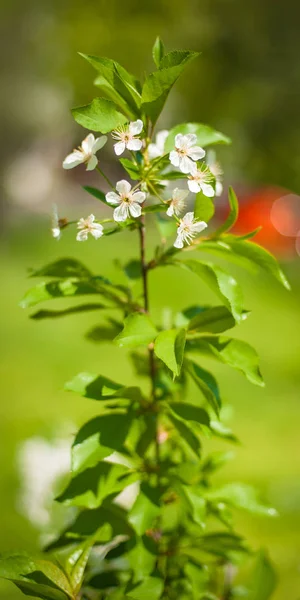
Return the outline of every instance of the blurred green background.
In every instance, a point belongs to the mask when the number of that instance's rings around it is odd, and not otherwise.
[[[101,216],[103,208],[81,191],[80,184],[98,184],[97,176],[80,169],[67,173],[61,170],[61,160],[85,135],[73,122],[68,108],[88,102],[98,94],[92,84],[94,73],[76,51],[113,57],[139,76],[152,69],[151,46],[158,33],[169,48],[189,48],[203,53],[188,69],[172,93],[160,125],[165,128],[185,120],[206,122],[232,137],[233,147],[220,149],[219,156],[225,171],[225,183],[232,183],[247,207],[245,220],[265,223],[265,242],[269,241],[272,225],[264,212],[265,198],[272,185],[273,198],[300,190],[299,113],[300,71],[299,3],[295,0],[253,0],[249,3],[232,0],[151,1],[42,0],[11,0],[1,5],[0,43],[1,51],[1,139],[0,154],[2,175],[1,210],[2,309],[0,314],[2,335],[1,387],[2,397],[0,428],[1,445],[0,468],[0,551],[16,549],[38,550],[40,532],[24,516],[19,499],[21,480],[17,462],[21,442],[32,436],[52,437],[66,429],[71,432],[98,408],[92,403],[62,391],[64,382],[81,370],[99,372],[128,385],[135,376],[123,350],[92,342],[84,336],[92,326],[102,322],[97,313],[42,322],[32,321],[17,304],[28,286],[27,267],[38,267],[61,256],[73,256],[91,265],[97,273],[119,278],[108,256],[123,260],[135,256],[137,248],[127,236],[79,245],[74,240],[74,231],[67,231],[59,243],[50,238],[48,214],[54,201],[62,214],[75,219],[92,211]],[[238,375],[214,364],[225,400],[233,406],[230,424],[243,442],[221,476],[226,482],[235,479],[257,485],[264,499],[278,509],[280,518],[268,519],[237,515],[237,525],[254,547],[267,546],[279,573],[279,586],[273,600],[300,600],[300,469],[299,446],[300,407],[299,403],[300,301],[299,257],[295,250],[295,238],[284,238],[274,231],[273,250],[282,259],[293,289],[290,294],[265,277],[242,276],[247,308],[254,312],[236,334],[256,346],[260,354],[266,389],[255,388]],[[199,303],[214,299],[207,291],[184,272],[178,280],[172,270],[161,270],[151,276],[151,304],[155,318],[161,319],[162,310],[170,304],[179,310],[199,297]],[[16,600],[22,596],[11,584],[0,583],[0,600]],[[105,153],[103,167],[115,179],[111,142]],[[294,194],[294,207],[300,199]]]

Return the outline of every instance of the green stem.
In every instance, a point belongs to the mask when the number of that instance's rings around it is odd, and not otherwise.
[[[116,189],[115,188],[111,181],[110,180],[105,174],[99,166],[97,165],[96,169],[100,174],[107,182],[112,189]]]

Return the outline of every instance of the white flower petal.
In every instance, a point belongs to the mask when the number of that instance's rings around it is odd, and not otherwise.
[[[178,188],[176,188],[173,190],[172,199],[178,202],[182,201],[187,197],[189,193],[187,190],[183,190]]]
[[[128,150],[134,151],[138,151],[142,149],[143,143],[140,139],[131,139],[133,140],[129,140],[126,145]]]
[[[102,136],[98,138],[97,138],[94,143],[92,148],[92,152],[95,153],[99,150],[106,144],[107,140],[107,136]]]
[[[179,168],[183,173],[187,174],[191,173],[191,169],[193,169],[193,161],[189,158],[187,156],[183,156],[180,160]]]
[[[171,151],[169,155],[169,159],[172,165],[176,167],[179,167],[180,160],[179,155],[176,151]]]
[[[174,208],[172,204],[171,203],[166,212],[166,214],[170,217],[172,217],[174,214]]]
[[[130,193],[131,187],[130,183],[125,180],[121,180],[117,182],[116,187],[117,191],[121,194],[125,196],[126,196]]]
[[[93,228],[91,230],[91,234],[95,239],[99,239],[103,234],[103,226],[100,224],[95,223],[93,226]]]
[[[87,162],[87,165],[86,170],[89,171],[94,170],[96,167],[98,163],[98,161],[97,157],[93,154],[92,155]]]
[[[195,146],[191,148],[189,148],[188,152],[188,156],[192,158],[195,161],[202,159],[205,155],[205,150],[199,146]]]
[[[189,148],[197,143],[197,137],[195,134],[191,133],[184,135],[184,142],[185,146]]]
[[[51,229],[52,233],[52,235],[55,239],[59,239],[61,235],[61,231],[59,227],[55,227]]]
[[[122,154],[125,150],[125,142],[121,141],[114,144],[114,150],[116,155],[118,156]]]
[[[156,134],[156,145],[159,150],[162,155],[164,151],[165,142],[169,134],[169,131],[167,130],[162,130]]]
[[[194,180],[188,180],[188,184],[189,190],[193,193],[198,193],[200,190],[200,186],[198,182]]]
[[[184,216],[182,220],[184,224],[184,225],[188,225],[192,224],[192,223],[194,219],[194,212],[187,212]]]
[[[220,181],[216,181],[216,196],[221,196],[222,192],[223,192],[223,186],[221,182]]]
[[[128,218],[129,214],[128,208],[128,204],[124,202],[123,202],[114,210],[113,217],[115,221],[120,222],[124,221]]]
[[[148,156],[150,160],[151,160],[160,156],[161,156],[161,152],[157,144],[151,143],[148,147]]]
[[[64,160],[62,165],[64,169],[71,169],[75,167],[84,162],[85,158],[83,153],[79,150],[75,150],[67,156]]]
[[[92,151],[93,146],[95,142],[95,138],[93,134],[91,133],[89,133],[85,139],[82,142],[81,146],[84,152],[87,154],[91,153]]]
[[[120,204],[121,200],[119,195],[114,192],[108,192],[105,197],[107,202],[110,204],[115,205],[116,205]]]
[[[136,191],[131,195],[132,201],[139,203],[143,203],[145,201],[146,197],[146,193],[140,191]]]
[[[179,233],[178,233],[175,243],[173,244],[175,248],[182,249],[184,245],[182,235]]]
[[[77,233],[76,240],[79,241],[87,241],[88,237],[88,231],[87,229],[83,229]]]
[[[130,123],[129,126],[129,130],[130,134],[135,135],[137,135],[141,133],[143,129],[143,121],[140,119]]]
[[[181,134],[177,134],[175,137],[175,147],[181,149],[181,148],[184,144],[184,136]]]
[[[215,194],[215,192],[212,186],[208,184],[204,183],[201,183],[201,188],[204,195],[208,197],[213,197]]]
[[[193,231],[199,233],[205,229],[206,227],[207,229],[207,223],[203,221],[199,221],[199,222],[194,223],[192,227]]]
[[[136,203],[137,202],[132,202],[129,206],[129,211],[132,217],[136,218],[140,216],[141,214],[141,209],[142,211],[140,204]]]

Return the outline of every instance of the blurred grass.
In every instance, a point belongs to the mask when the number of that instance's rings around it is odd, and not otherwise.
[[[2,332],[1,391],[3,398],[0,423],[1,448],[0,465],[1,474],[0,489],[0,551],[23,549],[36,551],[38,547],[38,533],[16,510],[16,499],[19,483],[15,465],[16,450],[20,441],[35,434],[44,434],[66,422],[74,423],[74,428],[97,411],[97,404],[63,391],[64,382],[81,370],[98,372],[124,384],[130,384],[134,377],[133,369],[123,350],[104,344],[91,343],[84,336],[92,326],[102,322],[104,317],[95,313],[40,322],[32,321],[18,303],[24,292],[36,280],[26,280],[27,267],[37,267],[63,256],[73,256],[90,265],[96,272],[113,278],[120,277],[108,256],[122,261],[135,256],[137,248],[127,234],[81,244],[74,243],[74,231],[67,231],[59,243],[48,238],[45,220],[37,219],[11,230],[2,244],[2,307],[0,315]],[[224,400],[233,406],[232,427],[243,443],[237,447],[235,460],[222,471],[222,481],[235,479],[258,486],[264,499],[278,509],[280,518],[268,519],[238,514],[237,519],[238,528],[255,548],[267,546],[279,572],[279,588],[273,600],[297,600],[300,581],[299,568],[300,485],[299,433],[300,415],[299,392],[300,314],[299,261],[285,266],[293,288],[290,294],[265,276],[253,277],[239,271],[246,298],[245,306],[253,312],[234,334],[254,344],[260,354],[262,370],[266,381],[266,389],[255,388],[239,374],[215,363],[211,365],[219,379]],[[161,321],[163,309],[171,304],[176,311],[196,302],[204,303],[215,299],[193,275],[165,267],[150,274],[150,303],[154,317]],[[0,583],[0,600],[17,600],[22,595],[10,584]],[[48,307],[69,306],[72,300],[50,302]]]

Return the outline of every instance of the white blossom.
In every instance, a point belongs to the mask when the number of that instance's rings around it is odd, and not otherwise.
[[[98,163],[98,160],[95,154],[99,150],[104,146],[107,140],[107,136],[102,136],[95,139],[94,135],[91,132],[82,142],[81,146],[77,149],[67,156],[63,162],[63,169],[71,169],[77,166],[82,163],[85,163],[88,167],[85,169],[89,171],[95,169]]]
[[[137,136],[142,132],[143,128],[143,121],[139,119],[137,121],[131,122],[127,125],[117,129],[112,132],[112,137],[118,141],[114,145],[114,150],[116,155],[121,155],[125,151],[126,147],[128,150],[137,151],[141,150],[143,143]]]
[[[215,191],[212,185],[213,177],[209,168],[207,167],[197,169],[197,165],[193,164],[193,168],[190,173],[188,177],[188,186],[190,191],[194,193],[198,193],[198,192],[202,191],[204,195],[208,197],[212,197],[215,195]]]
[[[189,193],[187,190],[182,190],[176,187],[173,191],[172,198],[169,204],[169,207],[166,214],[170,217],[174,215],[179,216],[179,215],[185,207],[185,200]]]
[[[86,241],[88,238],[88,234],[91,234],[95,239],[99,239],[103,234],[103,226],[99,223],[95,223],[95,216],[91,213],[86,219],[82,218],[78,221],[77,226],[79,230],[76,237],[77,241]]]
[[[184,243],[190,244],[191,240],[199,233],[207,227],[207,223],[203,221],[198,221],[194,217],[194,212],[187,212],[181,220],[177,232],[177,237],[175,242],[173,246],[180,249],[184,247]]]
[[[205,156],[205,151],[200,147],[195,145],[197,142],[197,136],[191,133],[186,135],[181,134],[177,134],[175,138],[175,149],[169,153],[169,157],[170,161],[173,166],[178,167],[182,172],[186,174],[190,173],[194,166],[194,162],[192,161],[197,161]]]
[[[153,143],[149,144],[148,149],[148,156],[150,160],[151,160],[158,157],[163,155],[164,153],[165,142],[168,136],[169,132],[168,130],[163,130],[159,132],[158,132],[155,139],[155,143]]]
[[[51,224],[51,229],[52,235],[55,239],[59,240],[61,236],[60,220],[59,219],[56,205],[53,205],[52,209]]]
[[[113,214],[114,220],[119,222],[124,221],[131,216],[135,218],[139,217],[141,214],[141,208],[140,204],[144,202],[147,194],[139,190],[131,191],[131,184],[125,180],[122,180],[116,183],[116,189],[118,193],[113,192],[108,192],[106,195],[107,202],[113,205],[117,205]]]
[[[220,196],[222,194],[223,188],[222,180],[223,178],[223,171],[219,163],[216,159],[216,155],[214,151],[210,150],[207,154],[207,162],[211,172],[214,176],[216,181],[216,196]]]

